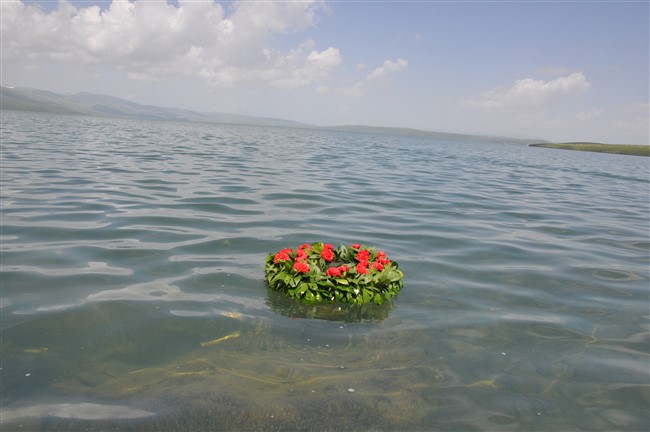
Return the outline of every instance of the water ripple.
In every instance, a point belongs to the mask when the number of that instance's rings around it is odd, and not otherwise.
[[[389,429],[647,430],[649,264],[648,162],[643,158],[532,149],[525,146],[294,129],[89,118],[3,111],[0,251],[2,255],[3,402],[20,408],[36,395],[82,400],[122,400],[182,429],[212,429],[201,400],[225,418],[235,415],[221,407],[241,407],[233,429],[256,428],[242,419],[282,418],[279,429],[306,429],[292,420],[321,405],[320,423],[342,418],[351,429]],[[404,270],[404,290],[387,309],[325,310],[278,303],[263,284],[263,264],[266,254],[288,246],[323,240],[334,244],[363,242],[383,248]],[[112,429],[106,423],[66,424],[50,419],[45,427]],[[23,412],[50,412],[37,404]],[[217,341],[211,351],[198,344],[205,341]],[[163,389],[179,390],[176,398]],[[350,413],[370,413],[351,419]]]

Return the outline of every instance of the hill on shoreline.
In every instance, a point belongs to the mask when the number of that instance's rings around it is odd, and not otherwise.
[[[271,126],[340,131],[345,132],[378,134],[400,136],[414,136],[453,141],[487,141],[503,143],[526,144],[545,142],[545,140],[473,135],[456,133],[435,132],[408,128],[367,126],[361,125],[319,126],[288,120],[266,117],[259,117],[219,112],[205,113],[177,108],[143,105],[116,97],[85,92],[70,94],[59,94],[48,91],[29,88],[0,86],[0,109],[8,110],[59,113],[64,114],[109,117],[117,117],[150,120],[201,122],[264,126]]]

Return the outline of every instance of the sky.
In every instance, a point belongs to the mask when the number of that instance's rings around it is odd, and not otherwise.
[[[61,93],[89,92],[121,97],[142,104],[286,119],[322,126],[352,124],[414,128],[424,130],[565,141],[590,141],[610,143],[649,144],[650,1],[352,1],[148,0],[76,1],[0,0],[1,85],[36,88]]]

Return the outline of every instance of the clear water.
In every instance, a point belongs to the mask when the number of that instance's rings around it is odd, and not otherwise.
[[[637,431],[649,429],[649,254],[649,158],[545,149],[501,143],[442,142],[428,139],[293,129],[92,118],[4,111],[2,115],[2,274],[1,425],[4,430],[501,430],[606,430]],[[263,262],[267,253],[313,241],[366,244],[384,249],[405,273],[404,288],[392,305],[351,309],[301,307],[268,291],[263,281]]]

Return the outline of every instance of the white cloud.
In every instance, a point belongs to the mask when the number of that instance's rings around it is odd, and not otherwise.
[[[513,86],[507,89],[499,89],[487,91],[481,94],[479,98],[465,102],[466,106],[482,108],[507,108],[534,107],[543,105],[549,101],[561,96],[579,93],[589,90],[590,85],[583,73],[579,72],[575,72],[567,76],[557,78],[550,81],[537,80],[530,78],[517,80]]]
[[[401,58],[394,62],[389,60],[385,60],[381,67],[378,68],[368,75],[366,80],[371,83],[380,81],[400,70],[407,66],[407,62]]]
[[[375,86],[380,85],[387,81],[394,73],[406,68],[408,64],[406,60],[399,58],[397,61],[385,60],[382,65],[374,70],[366,76],[364,80],[358,82],[351,86],[339,89],[339,93],[349,96],[355,97],[359,97],[365,94],[371,88]]]
[[[260,82],[285,88],[292,88],[320,82],[342,61],[339,50],[332,47],[319,51],[313,48],[314,42],[309,40],[294,49],[280,50],[273,48],[272,41],[279,35],[305,30],[315,25],[323,3],[319,0],[295,2],[257,2],[235,1],[228,14],[219,3],[208,1],[178,0],[178,6],[163,1],[127,0],[115,0],[103,11],[97,6],[78,8],[63,0],[53,12],[45,13],[38,7],[15,0],[1,0],[2,61],[31,59],[73,64],[95,64],[122,69],[133,79],[156,80],[171,76],[200,77],[214,87],[234,86],[241,83]]]
[[[272,56],[276,58],[275,64],[266,70],[268,80],[275,86],[283,88],[295,88],[304,86],[324,78],[328,75],[330,70],[339,65],[342,61],[339,50],[331,47],[323,51],[319,52],[311,50],[306,54],[312,44],[306,43],[296,49],[283,56],[280,55]]]

